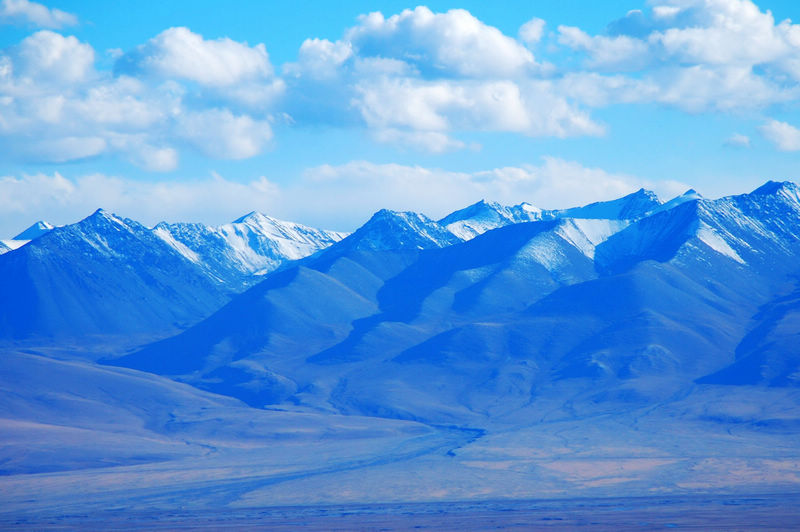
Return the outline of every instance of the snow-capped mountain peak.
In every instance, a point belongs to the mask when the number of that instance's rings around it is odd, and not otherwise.
[[[568,217],[574,218],[633,220],[641,218],[651,213],[661,206],[661,202],[654,192],[642,188],[635,192],[614,200],[592,203],[585,206],[547,212],[549,217],[558,218]]]
[[[504,206],[496,202],[490,202],[482,200],[463,209],[458,210],[441,219],[439,223],[462,240],[468,240],[489,230],[515,223],[530,221],[541,219],[541,210],[527,203],[523,203],[513,206]]]
[[[692,188],[682,194],[666,202],[652,210],[650,214],[654,214],[658,212],[669,210],[682,204],[690,201],[701,200],[705,198]]]
[[[776,195],[792,202],[800,204],[800,187],[795,183],[788,181],[779,182],[773,181],[769,181],[755,190],[750,194],[755,195]]]
[[[354,249],[385,250],[402,250],[427,249],[448,246],[461,240],[441,225],[422,214],[413,212],[401,212],[382,209],[374,214],[365,224],[345,240],[348,246]]]
[[[39,237],[53,229],[53,225],[45,221],[38,221],[13,238],[15,240],[29,241]]]
[[[54,227],[53,225],[45,221],[38,221],[17,235],[13,239],[5,240],[0,240],[0,255],[19,248],[51,231]]]
[[[257,220],[263,218],[267,218],[269,217],[257,211],[252,211],[234,220],[230,223],[246,223],[250,221]]]
[[[204,265],[217,275],[230,280],[235,284],[248,284],[254,281],[253,275],[262,275],[275,270],[287,261],[300,259],[312,254],[344,238],[348,234],[318,229],[292,222],[283,221],[254,211],[230,223],[215,227],[194,223],[159,224],[152,230],[156,235],[192,262]]]

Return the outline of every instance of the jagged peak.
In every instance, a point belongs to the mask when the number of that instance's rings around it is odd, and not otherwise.
[[[499,215],[506,214],[507,208],[496,202],[481,199],[481,200],[464,208],[454,211],[438,221],[440,224],[445,225],[473,218],[483,213],[495,213]]]
[[[96,218],[100,217],[109,219],[112,218],[117,218],[114,214],[109,212],[102,208],[98,208],[97,210],[92,213],[89,217],[90,218]]]
[[[440,224],[421,213],[395,211],[387,209],[380,209],[368,221],[346,239],[342,241],[344,246],[353,246],[357,248],[379,250],[420,249],[435,247],[440,247],[458,242],[456,237]]]
[[[98,208],[94,213],[87,217],[79,223],[86,222],[101,222],[112,223],[117,225],[128,226],[126,222],[131,220],[126,220],[102,208]]]
[[[276,220],[269,216],[258,211],[252,211],[240,217],[233,221],[232,223],[236,224],[245,223],[249,223],[266,220]]]
[[[662,203],[657,194],[650,190],[643,188],[643,187],[634,192],[624,196],[619,199],[644,199],[660,204]]]
[[[375,213],[365,225],[369,224],[371,222],[382,220],[398,220],[407,223],[411,220],[421,221],[425,223],[434,223],[432,220],[423,214],[410,211],[396,211],[388,209],[381,209]]]
[[[541,213],[542,211],[543,210],[527,202],[522,202],[514,207],[526,212],[533,213]]]
[[[769,180],[751,192],[756,195],[767,194],[773,194],[781,189],[786,182],[782,182]]]
[[[39,237],[53,229],[54,225],[42,220],[36,222],[13,238],[15,240],[32,240]]]
[[[774,181],[770,180],[753,191],[752,194],[757,195],[776,194],[782,192],[789,192],[796,195],[799,189],[796,183],[789,181]]]

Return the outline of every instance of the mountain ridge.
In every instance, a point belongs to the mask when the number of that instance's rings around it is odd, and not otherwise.
[[[443,225],[418,214],[379,211],[359,230],[315,256],[308,257],[226,305],[224,320],[209,318],[184,333],[109,363],[143,369],[168,356],[194,361],[171,375],[200,370],[203,377],[186,380],[202,388],[220,390],[211,377],[234,372],[242,389],[224,388],[234,395],[259,405],[264,401],[299,401],[309,405],[335,404],[351,413],[399,409],[380,397],[375,385],[395,374],[394,386],[420,393],[408,369],[447,359],[473,368],[463,382],[446,385],[468,398],[470,379],[486,378],[485,369],[457,353],[472,353],[476,360],[494,361],[496,371],[522,371],[527,387],[539,382],[603,381],[611,389],[662,375],[691,382],[735,362],[734,352],[760,302],[767,302],[800,268],[791,266],[800,259],[800,203],[795,204],[790,185],[765,188],[750,194],[707,201],[689,190],[668,209],[643,189],[617,201],[594,205],[578,213],[625,212],[628,220],[559,217],[505,225],[465,239],[446,235]],[[497,209],[494,204],[482,201],[455,214],[461,220]],[[234,358],[217,365],[220,345],[227,345]],[[303,293],[315,293],[316,309],[299,302]],[[427,420],[445,423],[444,410],[432,409]],[[259,375],[272,375],[258,395]],[[696,360],[692,352],[705,352],[704,358]],[[321,334],[323,323],[335,327]],[[747,245],[758,245],[768,257]],[[338,388],[322,384],[339,380]],[[302,330],[305,344],[295,341]],[[337,307],[357,309],[353,314]],[[204,345],[202,337],[215,338]],[[778,261],[786,266],[768,267]]]

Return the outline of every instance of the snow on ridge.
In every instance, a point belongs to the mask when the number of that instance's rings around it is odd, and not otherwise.
[[[438,221],[438,223],[462,240],[468,240],[487,231],[516,223],[539,220],[542,216],[542,210],[535,207],[528,203],[523,203],[512,206],[505,206],[498,203],[482,200],[474,204],[454,212]]]
[[[614,200],[595,202],[584,206],[558,210],[545,211],[544,218],[575,218],[598,219],[615,219],[632,220],[639,219],[650,214],[662,205],[656,194],[643,188],[635,192]]]
[[[275,270],[286,261],[304,258],[344,238],[348,234],[319,229],[292,222],[282,221],[254,211],[230,223],[217,226],[209,226],[202,224],[180,223],[173,224],[161,223],[153,229],[153,233],[194,263],[206,265],[213,270],[229,270],[239,276],[263,275]]]
[[[697,238],[715,251],[740,263],[741,265],[746,263],[733,248],[711,227],[704,223],[700,223],[696,231]]]
[[[7,249],[3,250],[0,247],[0,253],[4,253],[6,252],[15,250],[21,247],[30,242],[30,240],[8,239],[10,240],[0,240],[0,244]]]
[[[594,260],[595,248],[614,234],[629,226],[629,222],[625,220],[591,219],[570,218],[563,221],[556,230],[556,233],[573,245],[587,257]]]
[[[167,228],[160,224],[153,229],[153,233],[160,238],[186,258],[192,262],[199,264],[202,262],[197,254],[181,242],[177,241],[172,235]]]
[[[55,226],[45,221],[39,220],[14,237],[13,240],[22,241],[29,241],[39,237],[53,229]]]
[[[384,250],[417,249],[426,249],[446,246],[462,241],[441,224],[420,213],[412,212],[400,212],[383,209],[378,211],[363,225],[344,241],[357,249]]]

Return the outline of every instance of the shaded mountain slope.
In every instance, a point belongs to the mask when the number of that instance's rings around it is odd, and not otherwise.
[[[36,336],[65,337],[163,332],[190,324],[219,307],[227,298],[227,290],[137,222],[119,218],[101,210],[79,223],[54,229],[19,249],[0,257],[0,319],[0,338],[15,339]]]

